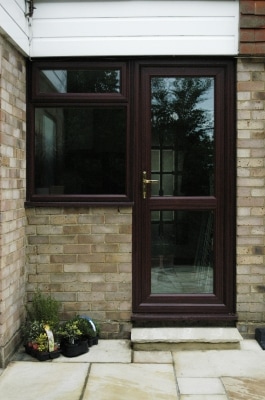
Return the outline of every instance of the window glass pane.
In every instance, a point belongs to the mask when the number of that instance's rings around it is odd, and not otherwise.
[[[152,196],[205,196],[214,195],[214,78],[194,77],[152,77],[151,82],[152,141],[152,161],[151,165],[152,179],[159,179],[159,185],[152,185]]]
[[[161,294],[169,293],[173,294],[198,293],[213,293],[213,284],[214,266],[213,262],[214,238],[214,215],[212,211],[182,211],[151,211],[151,237],[152,241],[151,256],[151,277],[152,293]]]
[[[99,69],[95,70],[91,69],[83,70],[46,70],[44,69],[40,71],[39,80],[39,92],[42,93],[120,93],[121,87],[121,83],[120,70],[116,69]]]
[[[36,108],[35,115],[35,193],[40,194],[125,194],[126,161],[125,157],[126,151],[126,107],[85,107],[81,108],[65,107],[56,107]]]

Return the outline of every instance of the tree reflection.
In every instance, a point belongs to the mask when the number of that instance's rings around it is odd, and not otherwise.
[[[202,78],[154,77],[151,84],[152,96],[152,148],[159,147],[160,150],[165,149],[172,148],[175,154],[173,170],[174,178],[174,195],[181,196],[210,195],[213,190],[213,164],[214,150],[213,146],[214,136],[214,119],[213,110],[214,106],[213,91],[213,78]]]
[[[87,70],[77,70],[71,71],[70,69],[67,73],[67,88],[68,92],[85,93],[116,93],[120,91],[120,70],[104,70],[96,69],[98,70],[89,69]]]

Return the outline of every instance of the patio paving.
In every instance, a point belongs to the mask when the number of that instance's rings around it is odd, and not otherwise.
[[[100,340],[98,345],[90,348],[89,352],[81,356],[73,358],[60,357],[50,361],[40,362],[27,355],[21,347],[5,370],[0,371],[0,397],[4,400],[130,400],[240,400],[263,400],[265,391],[265,353],[255,340],[243,340],[239,350],[205,350],[195,351],[191,350],[177,351],[132,351],[130,341],[123,340]]]

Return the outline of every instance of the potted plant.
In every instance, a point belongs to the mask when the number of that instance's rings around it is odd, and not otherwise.
[[[62,354],[67,357],[74,357],[88,352],[88,341],[84,333],[79,325],[80,321],[78,316],[66,322],[60,327],[59,331],[59,335],[61,339],[60,345]]]
[[[40,321],[44,323],[49,324],[51,328],[56,328],[59,324],[59,312],[61,304],[50,295],[43,295],[38,289],[34,294],[32,300],[30,304],[26,305],[27,316],[27,320],[32,321]]]
[[[93,321],[90,317],[85,316],[82,316],[78,317],[78,324],[79,328],[82,332],[83,336],[87,338],[89,347],[99,344],[98,343],[99,334],[100,330],[98,324]]]
[[[39,290],[34,295],[31,304],[26,306],[27,314],[27,318],[25,323],[22,327],[22,336],[26,352],[41,361],[47,360],[47,359],[59,357],[60,353],[57,338],[57,332],[59,325],[59,313],[60,303],[58,302],[50,296],[45,296]]]
[[[25,339],[24,342],[25,351],[32,356],[36,358],[40,361],[44,361],[50,359],[57,358],[60,354],[60,350],[58,342],[55,342],[53,334],[49,326],[42,323],[38,321],[35,321],[26,323],[23,327],[23,335]]]

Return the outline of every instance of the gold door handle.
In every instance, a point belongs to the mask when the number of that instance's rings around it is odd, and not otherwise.
[[[146,185],[149,184],[154,183],[158,183],[158,180],[152,180],[146,179],[146,175],[147,175],[146,171],[143,171],[142,189],[143,193],[143,199],[146,199],[147,192]]]

